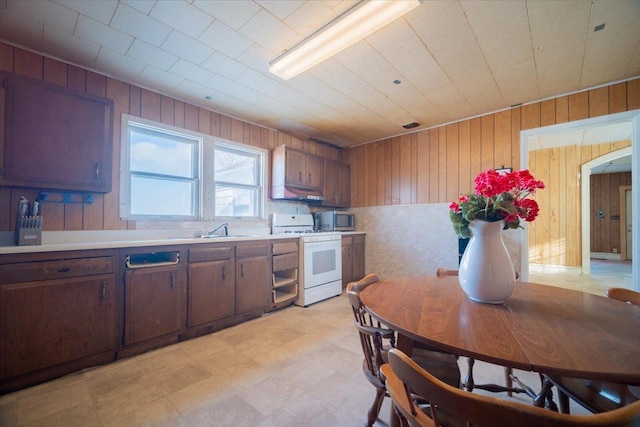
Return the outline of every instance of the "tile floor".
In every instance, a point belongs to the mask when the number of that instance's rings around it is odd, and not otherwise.
[[[103,366],[85,370],[33,387],[0,396],[0,427],[28,426],[232,426],[325,427],[362,426],[374,395],[373,390],[362,374],[360,345],[353,327],[349,303],[344,295],[305,308],[290,307],[237,326],[205,336]],[[603,294],[606,287],[615,285],[616,276],[610,276],[611,265],[603,265],[601,269],[593,268],[593,277],[587,279],[572,273],[538,271],[532,267],[531,279],[541,283],[571,286]],[[476,382],[503,382],[503,368],[478,362],[475,369]],[[516,375],[534,388],[540,383],[536,374],[516,370]],[[386,398],[380,419],[387,420],[390,408]],[[518,396],[519,400],[529,404],[528,397]],[[466,372],[465,361],[461,360],[462,373]],[[573,408],[573,413],[584,413],[580,408]],[[376,426],[386,426],[382,420]]]

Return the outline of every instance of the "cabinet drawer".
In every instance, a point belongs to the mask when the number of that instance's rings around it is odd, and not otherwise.
[[[285,242],[273,243],[273,247],[272,251],[273,255],[288,253],[298,252],[298,244],[297,240],[295,241]]]
[[[0,274],[0,284],[16,283],[64,278],[113,273],[115,261],[113,256],[95,258],[43,261],[4,265]]]
[[[194,248],[189,248],[189,263],[220,260],[229,259],[233,257],[233,246],[222,246],[220,247]]]
[[[273,257],[273,272],[278,271],[296,268],[298,268],[298,253],[292,253],[290,254],[278,255]]]
[[[342,245],[352,245],[353,243],[353,236],[342,236]]]
[[[353,238],[353,243],[356,244],[361,244],[365,243],[365,235],[354,235]]]
[[[267,243],[262,244],[237,245],[236,249],[236,256],[239,258],[245,257],[262,256],[268,256],[269,247]]]

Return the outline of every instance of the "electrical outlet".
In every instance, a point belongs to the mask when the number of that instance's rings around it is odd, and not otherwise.
[[[617,248],[613,248],[612,251],[614,253],[618,253],[618,249]]]

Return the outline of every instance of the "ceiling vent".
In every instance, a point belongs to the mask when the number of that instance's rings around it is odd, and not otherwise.
[[[420,126],[420,124],[416,122],[411,122],[413,123],[409,123],[402,126],[403,128],[408,129],[416,128],[416,127]]]

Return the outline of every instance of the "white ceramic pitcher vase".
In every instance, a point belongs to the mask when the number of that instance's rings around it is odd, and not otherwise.
[[[459,282],[461,287],[471,300],[483,303],[499,304],[505,301],[513,292],[516,280],[513,265],[509,254],[501,236],[501,232],[504,225],[504,221],[491,222],[479,220],[472,220],[469,225],[471,237],[463,255],[459,269]]]

